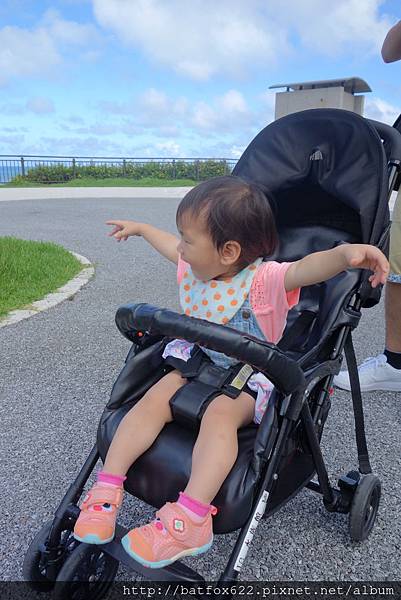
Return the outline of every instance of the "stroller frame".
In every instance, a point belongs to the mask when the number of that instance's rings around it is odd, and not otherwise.
[[[236,542],[224,570],[219,577],[219,584],[235,582],[238,578],[257,527],[263,517],[270,516],[305,487],[321,495],[326,509],[331,512],[350,513],[350,535],[356,542],[366,539],[374,525],[380,498],[380,481],[371,472],[366,445],[361,396],[351,334],[359,322],[362,307],[378,302],[379,297],[372,298],[372,290],[367,280],[369,275],[365,272],[361,277],[361,284],[349,299],[347,309],[349,321],[336,329],[333,350],[328,359],[316,366],[303,366],[303,359],[293,360],[280,349],[291,347],[305,328],[305,324],[292,325],[277,346],[217,325],[144,304],[126,306],[119,309],[121,331],[134,343],[133,349],[138,353],[166,336],[185,337],[189,341],[196,341],[217,351],[223,351],[266,372],[275,385],[274,393],[279,413],[279,422],[269,449],[261,467],[249,517],[240,529]],[[92,596],[87,593],[86,598],[100,598],[101,585],[103,594],[112,583],[119,563],[153,581],[177,581],[198,584],[206,581],[199,573],[180,561],[161,569],[151,569],[143,566],[127,555],[119,541],[128,531],[117,523],[115,539],[111,542],[101,546],[82,544],[72,539],[71,533],[79,514],[78,502],[86,484],[100,456],[96,443],[83,466],[55,512],[54,519],[45,525],[33,541],[25,558],[24,577],[34,589],[49,590],[55,586],[57,598],[61,598],[67,581],[73,579],[72,562],[75,566],[90,556],[101,557],[105,564],[103,576],[96,584]],[[333,378],[340,370],[344,349],[346,354],[350,375],[355,418],[359,464],[359,471],[352,470],[338,479],[338,487],[331,485],[320,445],[320,440],[330,405]],[[272,501],[279,477],[279,469],[288,435],[296,423],[301,424],[313,466],[307,465],[295,487],[288,496],[279,495]],[[399,155],[387,151],[388,199],[393,189],[400,169]],[[391,127],[370,121],[386,144],[401,147],[401,135],[395,138]],[[389,231],[387,226],[376,245],[386,251]],[[237,345],[236,355],[229,350],[240,343],[239,338],[245,339],[246,347]],[[223,328],[229,336],[219,341],[218,336]],[[262,351],[265,357],[261,364]]]

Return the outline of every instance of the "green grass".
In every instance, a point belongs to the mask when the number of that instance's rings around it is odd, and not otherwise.
[[[200,182],[189,179],[178,179],[174,180],[153,178],[149,177],[140,179],[124,178],[106,178],[102,179],[90,177],[82,177],[61,183],[51,184],[45,184],[29,182],[20,182],[3,184],[5,185],[1,187],[176,187],[193,186]]]
[[[0,237],[0,318],[15,309],[26,307],[31,303],[42,298],[48,293],[53,292],[66,283],[84,268],[82,264],[64,248],[51,242],[44,242],[28,241],[10,237]]]

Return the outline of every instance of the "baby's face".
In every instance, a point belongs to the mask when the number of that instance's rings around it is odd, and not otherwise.
[[[181,238],[177,248],[182,260],[190,264],[192,270],[196,278],[205,281],[227,277],[232,275],[229,265],[222,262],[220,253],[216,249],[210,236],[205,227],[204,221],[200,217],[194,218],[184,213],[179,231]]]

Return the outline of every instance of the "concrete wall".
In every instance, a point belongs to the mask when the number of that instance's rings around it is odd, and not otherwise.
[[[280,92],[276,93],[275,115],[275,119],[277,119],[291,113],[313,108],[339,108],[356,112],[362,115],[364,106],[364,95],[356,96],[344,91],[344,87],[331,87],[327,88],[298,90],[286,92]]]

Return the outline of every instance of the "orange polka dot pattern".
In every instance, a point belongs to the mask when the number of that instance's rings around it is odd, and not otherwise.
[[[234,276],[219,280],[215,279],[209,280],[201,280],[196,278],[190,268],[185,270],[180,286],[180,302],[183,310],[186,315],[211,321],[222,324],[227,324],[241,307],[248,295],[251,287],[252,281],[258,267],[262,263],[262,258],[259,258],[251,264],[246,267]]]

